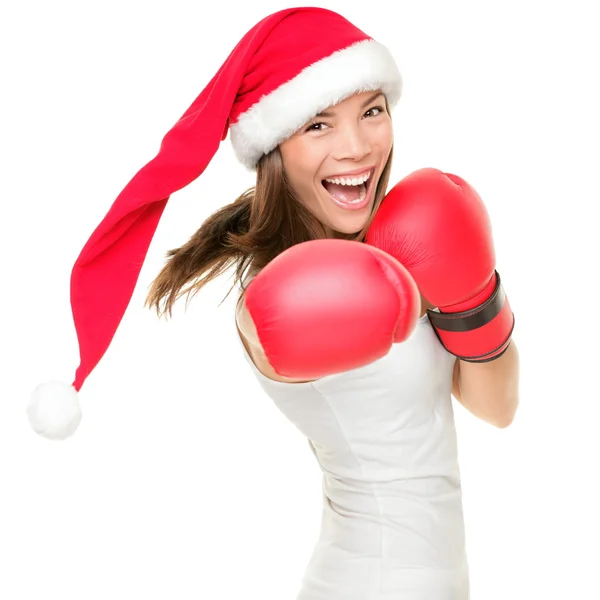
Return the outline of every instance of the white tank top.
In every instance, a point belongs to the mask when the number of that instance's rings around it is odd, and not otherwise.
[[[469,600],[469,580],[456,433],[451,394],[454,357],[440,344],[426,316],[420,318],[412,335],[403,344],[395,344],[387,355],[365,366],[305,383],[282,383],[267,378],[257,369],[240,340],[243,351],[261,386],[278,408],[306,437],[322,472],[323,507],[320,536],[306,570],[297,600]]]

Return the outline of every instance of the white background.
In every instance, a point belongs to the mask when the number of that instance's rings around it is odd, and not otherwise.
[[[231,280],[224,277],[201,292],[185,312],[181,301],[172,321],[160,321],[142,306],[148,286],[162,265],[165,252],[184,243],[206,217],[252,184],[252,176],[236,162],[227,139],[202,177],[172,197],[152,244],[130,307],[107,354],[86,382],[80,396],[85,419],[73,439],[50,443],[30,430],[25,411],[29,392],[39,383],[53,378],[71,382],[79,357],[69,304],[69,271],[82,246],[131,176],[155,155],[162,138],[212,76],[242,35],[263,16],[287,6],[278,1],[233,2],[107,0],[101,3],[39,0],[12,4],[0,14],[1,100],[0,171],[3,209],[0,224],[2,345],[0,419],[0,599],[44,599],[233,598],[293,599],[319,530],[321,474],[304,438],[266,398],[241,355],[233,323],[233,295],[219,306]],[[598,570],[600,529],[598,479],[599,444],[597,231],[599,138],[598,35],[592,2],[501,2],[364,2],[341,0],[319,4],[339,11],[393,51],[405,78],[404,96],[394,114],[396,141],[392,183],[419,166],[434,166],[467,178],[483,196],[492,219],[499,269],[517,319],[515,339],[521,355],[521,405],[513,426],[501,431],[475,418],[455,403],[473,600],[600,597]]]

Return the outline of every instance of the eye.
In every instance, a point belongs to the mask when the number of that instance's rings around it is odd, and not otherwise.
[[[376,107],[371,107],[365,114],[365,116],[376,116],[382,113],[386,110],[381,106],[374,106]]]
[[[328,127],[325,123],[321,122],[313,122],[307,126],[305,130],[306,132],[311,131],[322,131],[324,127]]]

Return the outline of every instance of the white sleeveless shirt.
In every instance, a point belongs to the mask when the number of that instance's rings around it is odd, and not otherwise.
[[[270,380],[258,370],[240,340],[243,351],[261,386],[277,407],[307,438],[322,473],[323,508],[320,535],[304,576],[297,600],[469,600],[470,593],[456,433],[451,394],[454,357],[442,347],[425,315],[420,318],[411,336],[403,344],[395,344],[385,356],[365,366],[304,383],[287,383]]]

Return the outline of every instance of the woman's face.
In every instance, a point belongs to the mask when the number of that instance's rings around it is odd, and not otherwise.
[[[321,113],[296,132],[292,137],[279,145],[286,176],[297,197],[324,225],[329,236],[333,231],[350,234],[360,231],[368,221],[373,205],[377,184],[388,159],[393,143],[393,133],[391,119],[386,110],[385,97],[381,92],[366,92],[356,94]]]

